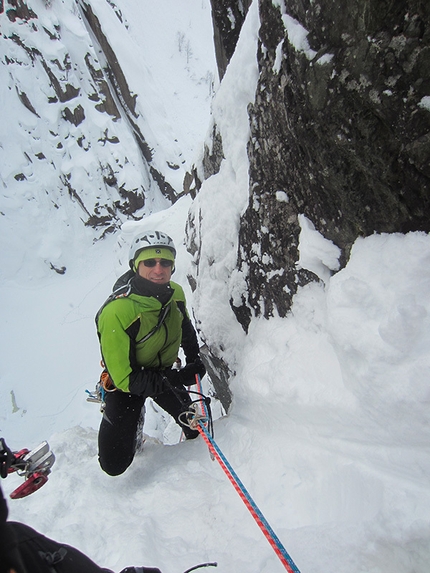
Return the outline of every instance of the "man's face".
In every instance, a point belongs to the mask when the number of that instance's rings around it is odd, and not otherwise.
[[[154,261],[156,262],[155,266],[149,266],[145,265],[148,261],[140,261],[138,268],[138,273],[141,277],[146,279],[154,283],[159,284],[167,284],[170,280],[172,273],[172,266],[162,266],[161,261],[165,261],[167,259],[154,258],[156,259],[151,259],[148,262]]]

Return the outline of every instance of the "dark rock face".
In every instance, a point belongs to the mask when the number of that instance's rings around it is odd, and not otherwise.
[[[18,19],[28,20],[37,17],[35,13],[29,8],[23,0],[14,0],[13,2],[9,1],[10,8],[7,11],[7,16],[10,21],[14,22]],[[4,9],[4,3],[3,0],[0,4],[0,14]]]
[[[392,1],[384,0],[346,0],[342,5],[325,0],[259,0],[260,25],[258,54],[259,80],[254,103],[248,107],[251,135],[248,145],[249,169],[249,204],[240,221],[238,264],[246,283],[241,303],[230,301],[234,314],[246,333],[253,316],[286,316],[299,286],[319,279],[312,272],[299,268],[299,215],[305,215],[320,233],[340,248],[340,266],[346,265],[352,245],[357,237],[386,232],[430,231],[430,4],[421,0]],[[234,26],[229,26],[229,14],[245,14],[241,0],[212,0],[216,50],[221,78],[234,52],[244,18],[232,19]],[[211,152],[207,148],[199,172],[205,180],[218,172],[223,158],[222,138],[215,124]],[[217,359],[217,371],[222,374],[217,386],[228,396],[229,365],[216,357],[223,352],[207,339],[206,358]],[[200,245],[193,230],[200,223],[196,219],[188,224],[190,250],[198,264]],[[188,183],[197,193],[201,185],[195,169]]]
[[[296,270],[298,237],[300,230],[297,215],[304,214],[322,234],[341,248],[344,264],[355,238],[378,232],[430,231],[430,112],[423,103],[430,94],[430,4],[416,0],[397,2],[349,0],[341,10],[337,4],[323,0],[318,2],[285,0],[286,14],[270,0],[260,0],[260,41],[258,57],[260,76],[255,103],[250,109],[251,138],[248,150],[250,161],[250,203],[241,221],[239,263],[249,266],[247,299],[242,307],[233,309],[245,330],[253,312],[269,318],[275,309],[283,317],[288,310],[297,286],[315,278],[312,273]],[[287,31],[299,23],[305,30],[308,44],[294,45],[298,41]],[[252,246],[258,243],[261,253],[258,258],[253,255]]]
[[[224,75],[227,66],[234,52],[241,28],[251,1],[252,0],[211,0],[212,17],[214,32],[214,41],[219,77],[221,80]]]

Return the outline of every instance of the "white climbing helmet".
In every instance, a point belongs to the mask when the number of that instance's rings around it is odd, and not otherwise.
[[[171,237],[166,234],[166,233],[158,231],[147,231],[136,235],[132,241],[129,252],[129,262],[130,268],[133,268],[133,263],[137,255],[141,250],[149,247],[151,248],[162,247],[170,249],[172,252],[174,257],[176,257],[176,251],[174,243]]]

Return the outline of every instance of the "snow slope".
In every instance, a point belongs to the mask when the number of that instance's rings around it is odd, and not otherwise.
[[[256,75],[248,72],[237,93],[227,74],[212,107],[217,117],[233,114],[239,123],[233,127],[240,136],[226,138],[229,153],[220,173],[205,183],[195,203],[185,197],[169,209],[154,214],[140,222],[127,222],[119,234],[92,245],[90,240],[76,241],[66,274],[48,273],[22,281],[22,274],[1,275],[2,310],[0,360],[0,432],[12,448],[33,447],[46,438],[57,458],[48,483],[31,497],[9,502],[10,519],[23,521],[49,536],[79,548],[102,566],[118,571],[128,565],[155,565],[165,573],[180,573],[198,563],[216,561],[222,573],[276,573],[285,570],[216,461],[212,461],[202,439],[169,446],[150,439],[125,474],[112,479],[100,470],[97,460],[98,407],[85,401],[85,389],[93,389],[100,370],[94,316],[116,277],[125,269],[128,240],[141,228],[161,228],[173,236],[179,252],[175,280],[185,286],[189,305],[194,308],[208,340],[226,343],[226,354],[237,370],[231,382],[233,401],[229,415],[216,420],[214,438],[302,573],[318,573],[331,570],[341,573],[427,573],[430,556],[429,420],[430,322],[430,236],[420,233],[373,236],[356,241],[347,267],[334,275],[327,271],[336,267],[334,246],[303,223],[299,264],[323,269],[323,282],[300,289],[288,318],[254,319],[247,337],[235,321],[228,304],[232,288],[242,288],[231,258],[239,212],[244,203],[247,162],[242,147],[246,134],[243,118],[234,114],[230,106],[246,107]],[[184,245],[188,211],[217,216],[202,226],[205,244],[198,292],[192,293],[185,280],[193,265]],[[234,64],[250,72],[256,63],[252,55],[258,18],[253,4]],[[27,231],[21,230],[17,243],[9,236],[7,256],[16,259],[33,230],[30,220]],[[54,248],[61,239],[61,228],[50,228],[43,238],[48,248]],[[159,427],[146,428],[155,438],[162,439],[166,421],[149,410],[149,420],[160,419]],[[23,481],[14,474],[1,484],[7,494]],[[217,256],[212,269],[209,265],[210,251]],[[229,121],[225,119],[222,135],[227,134]],[[196,114],[196,121],[204,121],[204,114]]]

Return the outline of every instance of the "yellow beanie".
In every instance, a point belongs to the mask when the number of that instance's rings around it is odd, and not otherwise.
[[[170,260],[174,263],[175,259],[173,252],[169,248],[163,247],[148,247],[138,252],[136,258],[134,259],[133,266],[134,270],[137,271],[140,262],[145,260],[158,258]],[[172,267],[172,272],[174,269],[174,264]]]

